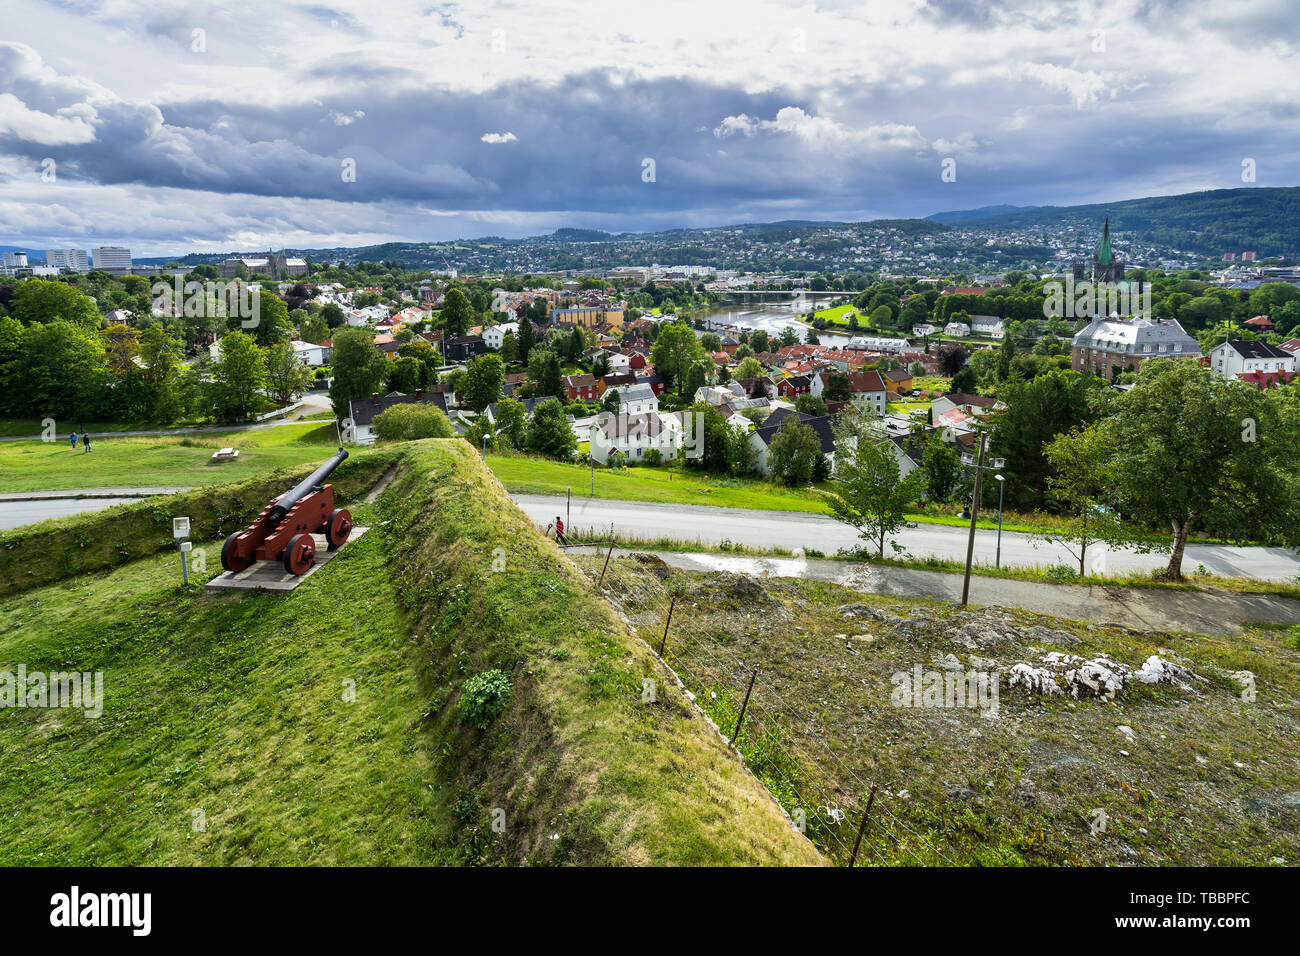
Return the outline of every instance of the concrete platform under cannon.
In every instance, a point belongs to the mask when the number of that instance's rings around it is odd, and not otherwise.
[[[304,574],[297,576],[287,573],[280,561],[260,561],[240,572],[225,572],[206,583],[206,588],[212,590],[261,590],[279,593],[291,592],[368,531],[368,527],[354,526],[347,542],[335,551],[328,551],[328,543],[323,534],[312,535],[317,547],[313,564]]]

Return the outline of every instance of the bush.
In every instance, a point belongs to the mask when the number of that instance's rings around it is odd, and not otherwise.
[[[1066,582],[1073,582],[1078,580],[1078,575],[1075,569],[1066,565],[1057,564],[1049,567],[1045,573],[1046,578],[1053,581]]]
[[[462,685],[462,691],[458,704],[463,722],[471,724],[481,730],[486,728],[504,709],[512,689],[509,677],[500,669],[491,669],[469,679]]]
[[[382,440],[407,441],[428,438],[449,438],[455,435],[454,429],[446,414],[440,409],[432,405],[421,403],[396,405],[376,416],[373,421],[373,429],[376,436]]]

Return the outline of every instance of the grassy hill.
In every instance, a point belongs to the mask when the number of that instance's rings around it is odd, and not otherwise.
[[[102,717],[55,709],[0,708],[0,758],[9,773],[0,795],[0,864],[822,864],[826,860],[798,832],[582,572],[534,529],[463,440],[421,442],[359,458],[340,478],[340,497],[370,530],[289,595],[208,593],[197,583],[217,573],[221,533],[247,520],[283,478],[210,490],[206,512],[195,497],[158,499],[0,535],[4,577],[26,560],[34,566],[0,605],[0,671],[102,671],[105,691]],[[185,589],[165,532],[172,513],[192,512],[207,568]],[[466,683],[493,670],[503,674],[508,694],[476,698]],[[388,464],[396,465],[392,484],[372,505],[357,500]],[[465,701],[485,702],[483,726],[464,720]]]
[[[930,219],[946,223],[960,223],[962,228],[1025,229],[1073,224],[1086,225],[1099,231],[1108,215],[1112,230],[1134,234],[1135,241],[1159,244],[1207,255],[1254,250],[1262,257],[1294,254],[1300,250],[1300,187],[1247,187],[1065,207],[1046,206],[982,216],[973,214],[981,211],[940,213]]]

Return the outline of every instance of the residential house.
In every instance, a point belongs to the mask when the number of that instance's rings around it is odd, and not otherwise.
[[[877,416],[883,416],[886,411],[886,386],[879,372],[874,370],[849,373],[849,390],[852,399],[859,408],[873,410]]]
[[[1210,369],[1220,378],[1233,379],[1249,373],[1295,373],[1297,366],[1297,356],[1292,352],[1263,341],[1228,340],[1213,349],[1210,354]]]
[[[906,395],[912,391],[913,385],[913,379],[911,373],[905,369],[896,369],[884,372],[883,377],[888,390],[895,392],[901,395]]]
[[[1201,351],[1196,339],[1189,335],[1176,320],[1148,319],[1113,319],[1097,317],[1073,337],[1070,363],[1076,371],[1086,371],[1102,377],[1113,378],[1124,372],[1136,372],[1143,362],[1155,358],[1200,358]]]
[[[658,451],[664,461],[674,460],[681,446],[682,430],[680,418],[673,414],[661,414],[656,411],[621,411],[617,413],[601,413],[591,425],[590,454],[593,460],[605,465],[616,451],[625,460],[640,461],[651,451]]]
[[[640,384],[632,384],[618,390],[618,411],[620,415],[638,414],[647,412],[658,413],[659,406],[658,397],[648,385]]]
[[[319,344],[315,344],[294,339],[291,344],[299,360],[305,365],[315,367],[328,365],[332,351],[332,345],[329,341]]]
[[[449,338],[444,344],[445,359],[450,362],[455,361],[465,362],[476,356],[486,353],[487,347],[483,337],[479,334]]]
[[[749,433],[748,441],[755,454],[755,466],[760,474],[771,475],[770,446],[782,428],[790,424],[806,425],[816,433],[821,445],[821,450],[830,468],[834,468],[835,439],[832,427],[833,415],[815,417],[789,409],[778,408],[770,414],[763,424]]]
[[[359,445],[368,445],[376,441],[372,431],[373,419],[384,411],[401,404],[429,404],[447,413],[447,404],[443,393],[418,391],[414,395],[394,392],[382,397],[376,393],[368,400],[354,400],[349,403],[348,419],[352,427],[348,433],[352,442]]]
[[[566,375],[563,380],[566,390],[568,401],[595,401],[599,399],[599,392],[597,383],[594,377],[588,373],[580,375]]]
[[[508,332],[518,336],[519,325],[518,321],[498,324],[484,329],[482,333],[482,338],[487,348],[497,352],[501,349],[504,338]]]

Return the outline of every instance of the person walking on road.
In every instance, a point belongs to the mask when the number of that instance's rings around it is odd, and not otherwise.
[[[557,542],[564,546],[569,546],[564,534],[565,527],[563,522],[558,515],[555,520],[555,535]]]

